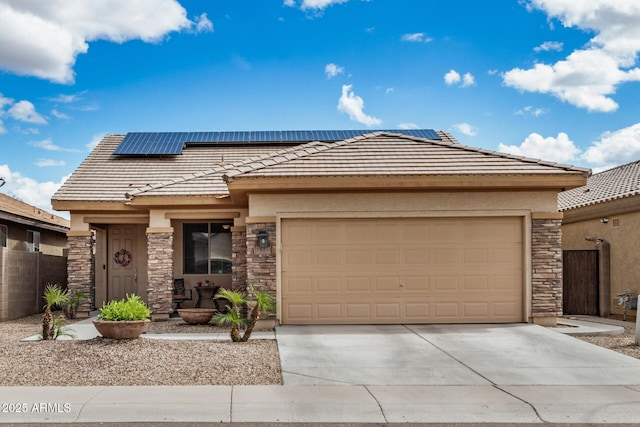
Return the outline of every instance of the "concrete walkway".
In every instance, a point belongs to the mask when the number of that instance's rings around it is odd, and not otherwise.
[[[114,423],[143,422],[217,423],[221,422],[362,423],[570,423],[583,425],[593,423],[615,423],[634,425],[640,424],[640,386],[480,386],[202,386],[180,387],[0,387],[0,399],[6,412],[0,412],[0,423]]]
[[[534,424],[550,423],[640,425],[640,361],[575,339],[550,329],[531,325],[421,325],[384,327],[376,332],[375,326],[316,329],[321,327],[278,327],[277,332],[285,379],[284,386],[27,387],[0,387],[0,423],[211,423],[344,423],[363,425],[394,423],[418,423],[422,425],[449,423],[497,423]],[[294,347],[306,349],[306,354],[292,366]],[[302,385],[299,379],[312,380]]]

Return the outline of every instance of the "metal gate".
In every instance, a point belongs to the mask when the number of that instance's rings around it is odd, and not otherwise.
[[[572,250],[570,251],[563,251],[563,313],[566,315],[589,315],[598,316],[599,314],[598,251],[596,250]]]

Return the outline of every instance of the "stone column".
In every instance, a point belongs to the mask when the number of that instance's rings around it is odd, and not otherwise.
[[[164,320],[168,320],[170,315],[173,311],[173,303],[172,299],[173,289],[173,228],[170,227],[166,228],[147,228],[148,273],[147,294],[148,304],[152,312],[151,318],[153,321]]]
[[[552,326],[556,324],[556,318],[562,315],[563,292],[562,271],[561,226],[561,219],[538,219],[534,217],[532,221],[531,237],[532,275],[532,321],[537,324]]]
[[[245,291],[247,288],[247,252],[246,227],[243,226],[231,227],[232,237],[232,290]]]
[[[91,231],[70,231],[67,235],[68,244],[67,267],[67,287],[70,292],[81,291],[86,295],[80,302],[77,312],[77,318],[88,318],[91,310],[95,307],[94,278],[94,262],[93,239]]]
[[[247,257],[246,261],[247,269],[247,284],[250,288],[252,286],[259,291],[268,292],[272,297],[275,303],[277,303],[276,275],[276,222],[262,222],[260,223],[247,223],[246,228],[246,237]],[[269,244],[268,248],[260,248],[258,245],[258,233],[265,230],[268,234]]]

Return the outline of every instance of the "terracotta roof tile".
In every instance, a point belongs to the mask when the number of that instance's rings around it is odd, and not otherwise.
[[[50,225],[65,228],[69,228],[70,224],[69,220],[39,208],[23,202],[4,194],[0,194],[0,211],[9,215],[2,215],[10,217],[15,216],[20,217]]]
[[[639,195],[640,193],[640,161],[630,163],[616,167],[593,175],[589,177],[585,186],[559,193],[558,200],[559,210],[565,211],[591,205],[607,202],[613,200]]]

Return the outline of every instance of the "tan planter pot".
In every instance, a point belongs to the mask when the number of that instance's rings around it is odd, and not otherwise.
[[[188,324],[205,324],[209,323],[213,316],[217,311],[216,309],[208,308],[185,308],[183,309],[179,309],[177,310],[180,317]]]
[[[93,324],[101,335],[106,338],[117,339],[134,339],[139,337],[146,328],[146,327],[150,320],[132,321],[115,321],[93,320]]]

